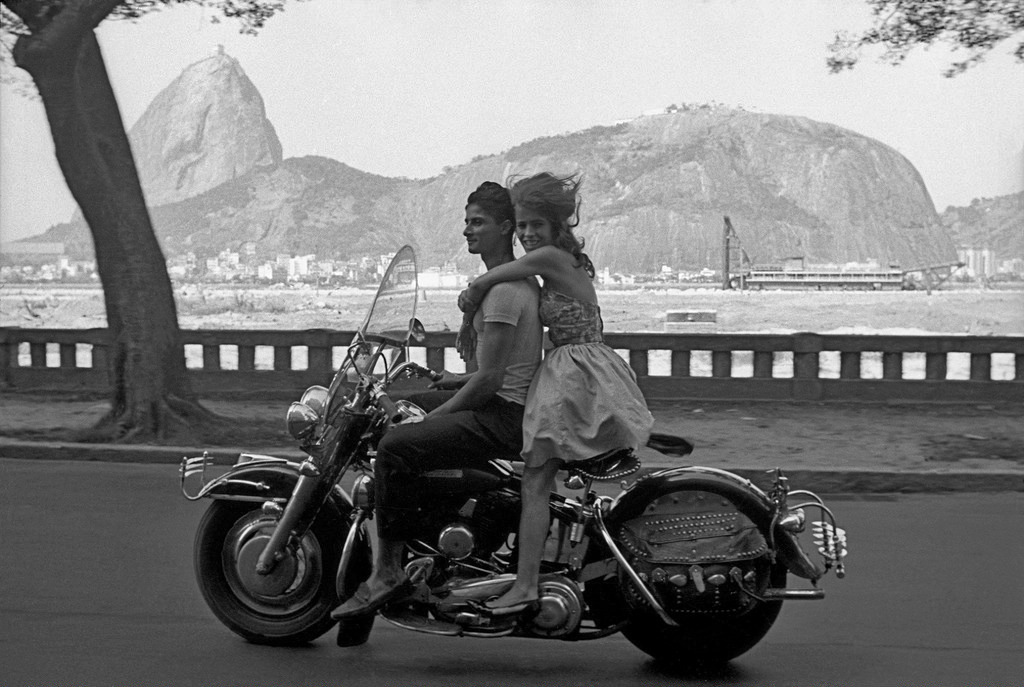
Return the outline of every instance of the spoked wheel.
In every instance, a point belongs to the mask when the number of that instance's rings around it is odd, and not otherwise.
[[[313,525],[267,576],[256,574],[256,562],[275,527],[276,520],[262,512],[258,504],[242,502],[214,501],[200,522],[195,539],[194,564],[201,593],[214,614],[231,630],[252,642],[275,645],[292,645],[306,643],[322,635],[334,624],[329,613],[339,602],[334,579],[349,524],[335,514],[333,518],[325,507]]]
[[[673,616],[680,627],[668,627],[654,613],[637,616],[622,632],[635,646],[656,659],[677,665],[696,666],[714,666],[723,664],[751,649],[766,635],[774,623],[781,609],[782,601],[757,602],[746,612],[739,615],[698,615],[687,617]],[[771,567],[771,586],[785,587],[787,570],[784,565],[776,564]]]

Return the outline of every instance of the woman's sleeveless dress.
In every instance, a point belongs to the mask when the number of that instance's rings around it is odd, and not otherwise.
[[[523,458],[527,466],[539,466],[554,457],[567,461],[583,460],[612,449],[623,447],[636,448],[647,441],[654,421],[630,367],[615,351],[603,343],[603,324],[598,306],[542,287],[539,311],[541,322],[548,327],[549,337],[554,345],[540,365],[532,381],[525,404]]]

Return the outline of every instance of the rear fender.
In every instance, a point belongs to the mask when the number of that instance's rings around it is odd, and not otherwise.
[[[774,506],[767,494],[747,479],[726,471],[708,467],[692,466],[654,472],[636,481],[615,499],[605,520],[611,532],[617,532],[621,524],[640,515],[651,501],[674,491],[703,491],[722,496],[732,502],[739,511],[754,523],[769,542],[773,542],[775,552],[792,574],[815,581],[824,574],[824,568],[811,561],[792,534],[779,526],[775,518]]]

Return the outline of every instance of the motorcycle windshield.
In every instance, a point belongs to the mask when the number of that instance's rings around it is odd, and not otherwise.
[[[416,311],[418,292],[417,266],[414,250],[406,244],[397,252],[385,272],[366,317],[359,331],[365,339],[386,339],[388,343],[403,345],[408,339]]]
[[[385,271],[363,323],[357,331],[343,363],[334,376],[328,392],[329,407],[334,407],[337,400],[347,396],[361,374],[381,374],[403,353],[414,322],[418,293],[417,268],[415,254],[412,248],[406,244],[397,252]],[[325,413],[320,420],[324,422],[329,413]],[[384,356],[386,348],[390,353]]]

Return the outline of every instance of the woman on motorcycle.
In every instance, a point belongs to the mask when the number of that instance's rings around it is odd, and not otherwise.
[[[545,172],[517,181],[510,187],[516,214],[516,235],[527,254],[517,260],[494,267],[474,281],[459,297],[459,306],[470,318],[485,294],[495,283],[541,276],[540,316],[554,346],[538,369],[527,395],[523,427],[523,451],[522,512],[517,546],[519,551],[517,579],[508,592],[485,606],[494,615],[510,615],[537,605],[540,561],[550,525],[549,498],[557,472],[565,462],[587,459],[613,448],[637,448],[647,440],[654,422],[628,364],[603,342],[603,326],[593,281],[595,270],[573,230],[578,223],[580,177],[574,175],[559,177]]]

